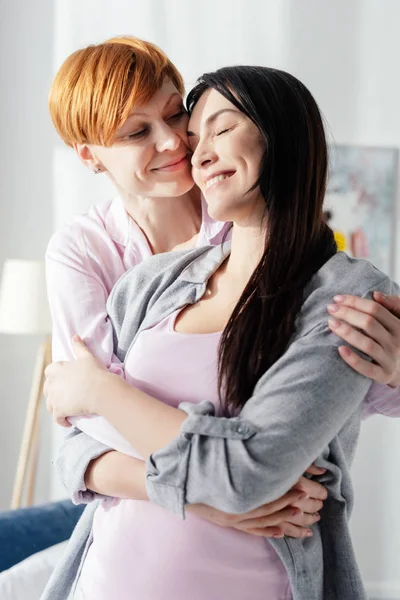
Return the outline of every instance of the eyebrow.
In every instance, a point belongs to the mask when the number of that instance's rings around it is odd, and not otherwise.
[[[205,123],[206,127],[216,120],[218,116],[226,112],[237,114],[239,113],[239,111],[235,109],[226,108],[215,112],[206,119]],[[198,134],[196,134],[192,131],[188,130],[186,134],[190,137],[196,136]]]
[[[163,108],[163,109],[167,108],[174,98],[178,97],[181,99],[182,99],[181,95],[178,93],[173,93],[169,98],[165,104]],[[145,113],[137,112],[133,111],[128,117],[129,118],[136,116],[149,116]]]

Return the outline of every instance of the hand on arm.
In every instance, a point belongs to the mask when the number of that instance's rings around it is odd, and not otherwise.
[[[187,416],[185,412],[170,406],[129,385],[125,380],[109,372],[78,337],[74,336],[72,344],[77,361],[52,363],[46,370],[46,379],[44,391],[47,398],[47,407],[58,424],[69,428],[68,416],[96,414],[106,419],[144,458],[148,458],[153,452],[168,444],[179,435],[180,427]]]
[[[329,306],[328,310],[331,315],[329,326],[334,333],[352,346],[370,357],[372,362],[362,358],[351,349],[346,346],[340,346],[339,351],[340,355],[345,362],[357,372],[368,377],[378,383],[385,384],[395,387],[400,387],[400,298],[396,296],[387,296],[379,292],[375,292],[372,300],[349,295],[334,297],[335,303]]]
[[[222,527],[234,528],[252,535],[275,538],[286,536],[297,538],[310,537],[312,533],[309,527],[320,519],[319,512],[327,495],[327,490],[320,484],[302,476],[296,485],[286,494],[278,500],[260,507],[246,514],[235,515],[227,513],[203,504],[187,505],[186,511]],[[85,476],[85,483],[88,489],[100,494],[120,498],[148,501],[145,480],[146,467],[144,462],[111,450],[90,463]],[[324,470],[311,466],[308,472],[317,475],[323,474]]]
[[[113,399],[112,404],[105,404],[110,410],[109,418],[129,433],[133,429],[125,424],[130,422],[125,409],[139,411],[136,404],[137,392],[121,379],[109,375],[107,371],[101,364],[88,350],[82,342],[74,341],[77,360],[65,363],[53,364],[47,371],[46,393],[48,405],[54,417],[59,423],[69,426],[66,416],[74,413],[92,412],[99,409],[98,401],[99,395]],[[189,505],[186,510],[221,526],[233,527],[251,534],[267,537],[281,537],[285,535],[298,538],[310,535],[308,527],[319,520],[318,512],[327,496],[326,489],[320,484],[302,476],[291,490],[276,501],[262,506],[248,513],[237,515],[224,512],[203,504]],[[144,500],[148,499],[145,482],[145,464],[141,461],[117,452],[111,451],[91,461],[86,471],[85,484],[88,489],[103,495]],[[176,425],[174,418],[175,412],[186,417],[186,413],[167,407],[168,411],[162,415],[158,412],[152,416],[158,422],[165,424],[165,415],[170,418],[172,431],[159,431],[159,436],[177,436]],[[154,427],[149,425],[149,429],[144,431],[144,443],[150,453],[149,444],[154,448]],[[307,472],[312,475],[321,475],[324,471],[312,465]],[[152,399],[152,408],[157,411],[166,406]],[[122,395],[121,405],[117,398]],[[161,442],[157,436],[156,445]],[[146,402],[146,394],[142,400]]]

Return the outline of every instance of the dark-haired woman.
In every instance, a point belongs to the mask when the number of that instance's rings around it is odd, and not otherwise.
[[[336,293],[361,295],[366,300],[375,291],[385,294],[398,293],[397,285],[366,261],[356,261],[339,252],[322,213],[327,173],[327,147],[321,116],[312,95],[297,79],[281,71],[257,67],[232,67],[204,76],[189,96],[193,176],[204,195],[212,218],[233,222],[232,241],[221,246],[156,255],[126,274],[112,291],[108,309],[115,330],[117,355],[125,362],[126,381],[108,372],[78,340],[75,346],[79,360],[74,364],[53,365],[48,372],[47,390],[49,407],[59,422],[69,415],[96,413],[106,418],[146,461],[126,475],[151,503],[131,500],[103,503],[96,512],[90,545],[78,573],[76,599],[141,598],[148,600],[220,599],[241,600],[362,600],[366,597],[353,552],[348,523],[353,501],[349,468],[356,447],[363,401],[372,381],[350,369],[340,357],[347,352],[326,324],[326,307]],[[207,523],[184,507],[204,504],[229,513],[245,513],[285,495],[314,460],[326,471],[323,480],[329,491],[320,522],[314,524],[309,538],[271,540]],[[67,403],[61,382],[72,373],[77,384],[71,384]],[[70,580],[77,576],[71,565]]]

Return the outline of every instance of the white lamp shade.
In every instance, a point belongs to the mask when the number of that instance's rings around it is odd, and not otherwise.
[[[10,259],[5,261],[3,268],[0,286],[0,333],[17,334],[49,334],[51,330],[51,319],[47,299],[44,261]]]

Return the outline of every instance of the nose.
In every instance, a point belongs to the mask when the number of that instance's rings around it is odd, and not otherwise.
[[[178,149],[181,144],[181,140],[176,130],[172,129],[167,123],[162,123],[157,131],[156,148],[158,152],[169,151],[174,151]]]
[[[215,152],[211,146],[207,144],[203,144],[199,142],[194,151],[192,155],[191,160],[192,165],[195,169],[199,169],[204,168],[212,164],[217,160],[217,156]]]

